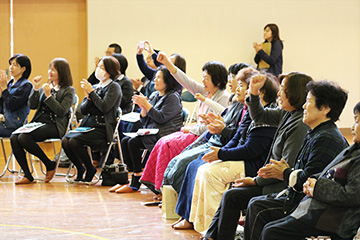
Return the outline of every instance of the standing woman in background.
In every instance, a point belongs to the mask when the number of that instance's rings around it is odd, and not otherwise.
[[[1,70],[0,73],[0,137],[10,137],[13,131],[23,125],[30,111],[30,110],[27,104],[30,93],[32,89],[32,84],[28,79],[31,72],[31,64],[30,59],[26,56],[22,54],[16,54],[9,59],[9,68],[12,78],[8,83],[7,78],[5,71]]]
[[[56,58],[50,62],[48,73],[49,77],[49,83],[45,83],[40,87],[42,77],[38,76],[33,79],[33,90],[30,95],[28,104],[31,109],[36,109],[36,112],[31,122],[39,122],[45,124],[28,133],[12,134],[10,140],[13,153],[17,161],[24,172],[24,177],[14,184],[25,184],[32,183],[34,180],[28,166],[26,155],[26,151],[40,159],[46,167],[46,173],[45,182],[49,182],[55,174],[56,163],[49,159],[37,143],[50,138],[61,138],[65,134],[70,114],[69,110],[74,100],[75,90],[72,86],[72,78],[69,64],[64,58]]]
[[[264,26],[264,42],[260,44],[255,42],[253,44],[256,54],[254,60],[257,64],[258,70],[264,70],[271,73],[277,77],[282,73],[283,59],[282,53],[283,49],[283,44],[280,38],[278,25],[271,23]]]

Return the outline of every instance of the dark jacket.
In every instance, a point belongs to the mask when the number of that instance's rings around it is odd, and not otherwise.
[[[103,113],[105,122],[107,140],[108,142],[112,141],[113,134],[116,126],[116,119],[118,115],[118,109],[122,96],[121,88],[120,85],[113,81],[104,87],[105,94],[103,98],[100,97],[96,92],[97,91],[92,91],[89,95],[90,100],[85,97],[83,101],[80,106],[80,112],[85,115],[89,113],[87,108],[91,100],[96,107]],[[94,88],[98,87],[94,84]]]
[[[283,49],[283,45],[282,41],[278,40],[273,40],[271,43],[271,49],[270,56],[266,54],[263,50],[258,51],[258,52],[255,56],[254,60],[258,65],[261,59],[263,60],[270,65],[270,66],[267,71],[268,72],[273,74],[277,76],[282,73],[283,59],[282,53]]]
[[[19,79],[16,83],[12,85],[13,79],[8,82],[7,89],[3,91],[0,100],[0,112],[4,114],[5,118],[5,127],[7,128],[16,129],[23,125],[30,111],[30,110],[27,104],[29,96],[32,90],[32,86],[31,82],[27,79]]]
[[[120,79],[115,79],[114,81],[119,84],[121,88],[122,96],[121,100],[120,107],[122,110],[122,114],[126,114],[130,112],[131,112],[133,104],[132,99],[132,98],[134,91],[132,83],[130,79],[123,75],[120,76],[124,76]]]
[[[337,234],[343,238],[349,238],[354,236],[360,225],[360,199],[359,195],[360,187],[360,148],[358,143],[355,144],[345,149],[318,175],[318,179],[314,187],[313,198],[305,197],[296,209],[291,215],[293,217],[304,224],[323,231]]]
[[[75,94],[75,89],[70,86],[64,86],[66,87],[61,87],[55,97],[51,96],[43,101],[51,110],[54,114],[56,125],[60,138],[64,137],[68,123],[70,115],[70,108],[74,102]],[[36,121],[41,114],[43,114],[39,111],[41,104],[40,100],[44,94],[42,87],[39,91],[32,90],[29,99],[28,104],[31,109],[37,109],[35,114],[31,122]]]
[[[141,121],[144,128],[158,128],[160,132],[156,135],[144,136],[141,138],[144,145],[147,149],[152,150],[157,140],[164,136],[180,130],[183,125],[182,109],[181,96],[176,92],[172,91],[160,97],[158,90],[150,96],[149,101],[153,107],[149,111],[145,117],[141,117]]]

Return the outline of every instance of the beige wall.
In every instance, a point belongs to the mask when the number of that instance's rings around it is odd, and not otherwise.
[[[56,57],[63,57],[69,61],[74,82],[74,86],[80,96],[84,96],[83,92],[80,87],[79,80],[87,76],[87,29],[86,0],[53,0],[49,1],[41,0],[14,0],[14,53],[22,53],[30,57],[32,64],[32,71],[30,79],[38,75],[42,75],[45,83],[48,77],[47,73],[49,64],[52,59]],[[0,69],[8,68],[8,60],[10,56],[10,26],[9,19],[10,15],[9,0],[0,0],[0,19],[1,23],[0,38]]]
[[[264,24],[274,22],[279,25],[281,37],[284,41],[284,72],[293,71],[303,71],[314,77],[316,80],[327,79],[338,82],[341,86],[350,91],[348,103],[338,125],[342,127],[349,127],[353,123],[351,109],[360,97],[360,0],[352,0],[272,1],[252,0],[254,1],[216,0],[209,1],[197,0],[190,1],[182,0],[153,1],[123,0],[87,0],[88,16],[88,74],[94,69],[94,56],[103,56],[108,43],[117,42],[122,46],[124,55],[128,57],[129,65],[127,75],[133,78],[142,76],[136,64],[135,53],[137,42],[146,39],[150,40],[155,48],[161,49],[168,54],[175,52],[182,54],[187,60],[188,74],[197,80],[201,80],[201,68],[204,63],[211,60],[217,60],[223,62],[227,67],[236,62],[244,62],[253,63],[254,51],[251,44],[255,41],[261,42]]]

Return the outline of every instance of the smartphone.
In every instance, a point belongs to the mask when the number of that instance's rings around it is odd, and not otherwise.
[[[139,48],[144,49],[145,47],[145,42],[144,41],[140,41],[139,44]]]

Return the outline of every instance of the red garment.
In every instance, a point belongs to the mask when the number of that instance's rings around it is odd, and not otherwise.
[[[183,151],[187,146],[195,141],[199,137],[191,133],[175,132],[159,139],[151,152],[140,180],[154,185],[156,190],[160,191],[162,184],[164,173],[166,168],[168,164],[172,159]]]

